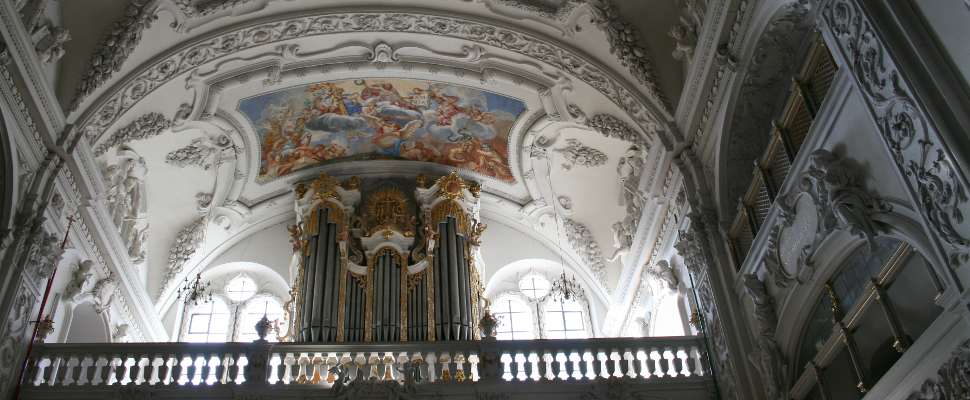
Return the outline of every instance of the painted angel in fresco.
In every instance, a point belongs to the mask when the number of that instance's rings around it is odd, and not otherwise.
[[[386,116],[381,118],[370,115],[364,115],[367,119],[370,126],[374,128],[375,133],[371,140],[371,142],[380,148],[382,153],[386,155],[400,156],[401,152],[401,145],[406,141],[414,137],[415,131],[423,126],[423,120],[412,120],[406,123],[403,127],[392,118]]]

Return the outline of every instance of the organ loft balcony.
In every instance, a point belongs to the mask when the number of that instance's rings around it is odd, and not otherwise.
[[[175,289],[181,310],[178,343],[75,343],[39,344],[32,349],[20,384],[23,399],[133,398],[280,399],[331,398],[351,399],[486,398],[603,398],[649,396],[684,399],[709,399],[717,393],[704,336],[590,338],[590,305],[583,284],[564,272],[554,280],[534,267],[518,281],[518,290],[487,296],[482,280],[480,248],[487,227],[480,219],[480,186],[453,173],[432,178],[422,175],[409,179],[337,178],[324,174],[292,184],[296,223],[289,227],[294,277],[285,303],[263,293],[257,271],[230,274],[228,282],[214,282],[198,274]],[[542,326],[542,335],[534,334],[532,322]]]

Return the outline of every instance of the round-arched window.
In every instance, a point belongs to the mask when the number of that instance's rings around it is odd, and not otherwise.
[[[499,322],[496,332],[498,340],[530,340],[535,338],[533,327],[533,320],[532,313],[528,304],[512,296],[503,296],[496,300],[492,305],[491,311]]]
[[[193,308],[188,318],[187,328],[183,339],[187,342],[226,342],[231,316],[229,308],[224,301],[218,298],[213,298],[211,302],[201,304]]]
[[[246,276],[240,276],[233,279],[226,285],[225,290],[226,296],[231,300],[235,302],[241,302],[247,300],[257,293],[257,285],[252,279]]]
[[[519,290],[526,296],[532,299],[539,299],[545,296],[549,292],[551,284],[545,277],[535,274],[530,274],[521,279],[518,284]]]

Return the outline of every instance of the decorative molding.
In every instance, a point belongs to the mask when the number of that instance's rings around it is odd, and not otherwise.
[[[595,130],[604,136],[629,142],[637,145],[646,152],[649,152],[650,147],[644,137],[640,135],[631,127],[626,123],[618,118],[608,114],[596,114],[586,122],[586,125]]]
[[[193,18],[206,17],[221,11],[230,10],[235,7],[243,6],[255,0],[205,0],[201,1],[189,0],[174,0],[175,5],[186,17]]]
[[[774,300],[768,293],[765,283],[754,274],[746,274],[743,278],[745,291],[752,300],[754,307],[754,314],[758,329],[758,335],[755,339],[756,350],[747,356],[749,360],[761,376],[761,383],[766,399],[778,399],[785,398],[787,394],[788,382],[786,375],[787,368],[785,359],[775,338],[777,319]]]
[[[553,149],[553,151],[561,154],[568,161],[562,164],[563,169],[569,170],[574,166],[580,166],[589,168],[599,166],[605,164],[608,160],[607,155],[603,152],[590,146],[586,146],[578,140],[570,138],[566,140],[567,146],[557,149]]]
[[[156,136],[165,130],[171,127],[173,122],[162,114],[155,112],[149,112],[139,117],[125,126],[119,129],[95,147],[94,151],[96,156],[101,156],[111,148],[118,146],[127,144],[133,141],[145,139]],[[94,138],[89,136],[89,140]]]
[[[56,266],[64,251],[60,245],[60,241],[55,234],[49,233],[45,230],[41,230],[40,234],[31,249],[31,253],[25,267],[25,271],[33,282],[39,284],[49,279],[51,274]]]
[[[731,355],[725,330],[711,285],[711,277],[708,272],[713,264],[713,257],[709,252],[710,248],[706,244],[706,238],[709,233],[705,220],[716,221],[716,217],[694,211],[688,215],[690,222],[689,229],[680,231],[678,241],[675,245],[677,252],[681,255],[688,270],[694,278],[698,295],[698,309],[703,317],[702,332],[712,341],[713,360],[720,391],[724,399],[735,400],[739,398],[735,366]]]
[[[676,270],[671,266],[668,260],[659,260],[653,267],[649,266],[643,269],[643,275],[642,279],[646,277],[650,277],[660,282],[662,282],[667,289],[673,291],[677,291],[680,281],[676,274]]]
[[[122,18],[114,23],[110,31],[99,43],[94,51],[89,64],[89,68],[84,74],[77,88],[74,99],[69,111],[74,112],[84,99],[107,81],[115,73],[121,70],[124,63],[140,42],[143,34],[157,17],[153,13],[153,7],[148,7],[154,0],[132,0],[127,7]]]
[[[221,148],[225,148],[232,145],[231,139],[226,135],[219,135],[215,140],[205,137],[193,139],[190,144],[170,152],[166,155],[165,162],[178,167],[197,166],[205,170],[210,169],[213,165],[213,157]]]
[[[793,281],[806,282],[814,276],[815,267],[813,257],[821,242],[835,230],[844,230],[865,240],[872,249],[877,232],[884,230],[874,221],[873,216],[891,211],[891,206],[868,192],[864,187],[864,177],[861,173],[861,168],[853,160],[840,158],[824,148],[810,153],[810,165],[800,176],[799,191],[778,197],[777,202],[780,212],[779,222],[770,230],[767,251],[763,261],[766,269],[778,287],[787,288]],[[809,242],[797,249],[799,254],[794,265],[787,265],[781,249],[786,243],[785,233],[791,228],[807,228],[794,226],[797,215],[799,198],[803,192],[811,198],[816,216],[814,226],[808,227],[814,230]],[[799,230],[796,235],[804,235],[804,231]]]
[[[949,152],[940,139],[937,131],[917,102],[869,19],[854,1],[836,0],[827,4],[822,13],[822,17],[844,58],[866,99],[877,122],[881,135],[904,179],[915,195],[926,224],[939,239],[951,267],[956,268],[970,262],[970,239],[956,227],[964,223],[968,199],[966,185]]]
[[[606,281],[605,261],[602,252],[593,235],[586,226],[569,218],[563,218],[563,225],[567,240],[574,250],[587,265],[605,289],[609,287]]]
[[[202,245],[205,237],[207,222],[206,216],[202,216],[188,225],[182,228],[176,236],[175,240],[169,252],[168,266],[160,294],[164,292],[169,286],[177,275],[181,272],[185,264],[199,249]]]
[[[594,14],[593,23],[606,33],[611,53],[615,55],[637,80],[641,84],[647,88],[647,96],[665,111],[670,112],[671,108],[668,99],[663,95],[658,82],[652,61],[650,60],[646,46],[640,39],[640,35],[636,28],[621,18],[619,12],[610,0],[589,0],[589,5]]]
[[[941,365],[937,372],[936,376],[927,379],[920,388],[914,391],[908,396],[906,400],[953,400],[970,398],[970,361],[970,340],[963,343],[952,352],[950,358]]]
[[[159,60],[132,73],[118,89],[103,95],[97,106],[85,112],[80,124],[83,128],[103,132],[121,116],[151,92],[175,78],[204,64],[239,51],[296,38],[351,32],[416,33],[452,37],[497,47],[542,61],[572,75],[593,87],[622,109],[647,133],[657,133],[666,122],[665,109],[661,104],[648,104],[639,94],[628,89],[630,85],[617,79],[608,71],[576,53],[555,43],[510,29],[461,18],[414,14],[369,12],[365,13],[339,13],[302,16],[243,28],[204,40],[193,41]],[[79,92],[85,95],[104,82],[105,78],[86,78]],[[112,70],[97,60],[93,76],[108,76]],[[134,37],[120,42],[126,45],[137,42]],[[134,16],[127,26],[140,24]],[[137,8],[136,14],[140,15],[142,8]],[[129,52],[118,49],[119,54]],[[125,47],[115,43],[113,47]]]

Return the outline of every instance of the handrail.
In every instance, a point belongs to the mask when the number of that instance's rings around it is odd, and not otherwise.
[[[287,385],[311,383],[330,385],[344,374],[348,380],[356,379],[407,382],[409,371],[415,370],[423,383],[475,381],[513,381],[524,382],[549,380],[580,381],[602,378],[628,378],[641,381],[694,381],[698,378],[711,379],[701,335],[680,337],[618,338],[566,340],[427,342],[328,344],[280,343],[177,343],[49,344],[38,345],[29,362],[30,367],[22,385],[28,390],[42,391],[71,386],[102,387],[116,385],[180,386],[191,383],[195,385]]]

